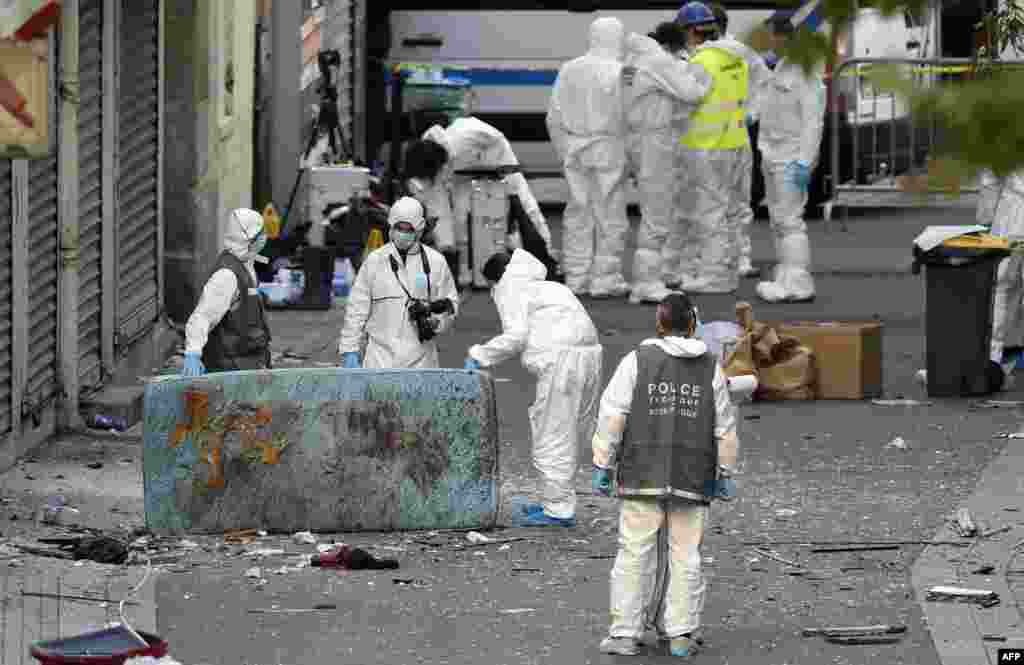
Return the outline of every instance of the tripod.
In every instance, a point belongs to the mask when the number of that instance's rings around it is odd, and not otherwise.
[[[331,67],[340,65],[340,54],[337,50],[319,51],[318,58],[318,65],[321,75],[321,82],[318,88],[320,95],[320,104],[317,118],[314,123],[310,138],[303,153],[302,162],[308,161],[310,153],[322,134],[327,134],[332,154],[339,159],[345,154],[352,156],[354,152],[352,144],[343,134],[337,109],[338,91],[331,75]],[[282,222],[282,230],[287,229],[287,220],[290,215],[305,169],[300,165],[289,199]]]

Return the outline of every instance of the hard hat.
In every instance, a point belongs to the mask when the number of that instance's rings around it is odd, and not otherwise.
[[[421,231],[425,225],[425,218],[423,206],[417,199],[407,196],[401,198],[394,203],[391,207],[388,218],[389,224],[393,226],[399,223],[408,223],[412,225],[415,231]]]
[[[676,22],[686,27],[690,27],[709,24],[716,23],[716,19],[712,11],[704,3],[693,1],[683,5],[676,17]]]

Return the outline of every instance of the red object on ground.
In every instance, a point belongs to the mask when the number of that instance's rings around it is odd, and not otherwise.
[[[38,11],[15,32],[15,37],[20,40],[25,41],[29,41],[44,36],[47,31],[59,21],[61,14],[61,7],[60,0],[48,0]]]
[[[135,631],[148,643],[148,647],[142,647],[128,629],[122,625],[111,628],[67,638],[36,643],[31,646],[30,653],[41,665],[123,665],[129,658],[145,656],[161,658],[167,655],[168,643],[158,636],[140,631]]]
[[[34,127],[34,122],[32,116],[24,112],[27,101],[23,95],[21,95],[13,83],[0,75],[0,106],[18,119],[21,123],[30,128]]]

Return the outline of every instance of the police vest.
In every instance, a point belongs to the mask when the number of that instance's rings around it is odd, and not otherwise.
[[[202,360],[208,371],[228,371],[262,369],[270,369],[270,347],[271,335],[266,320],[261,296],[256,291],[256,286],[244,264],[230,252],[224,251],[218,258],[211,275],[222,269],[231,270],[235,275],[238,287],[238,295],[220,322],[210,331],[207,343],[203,349]]]
[[[702,65],[713,81],[711,90],[698,107],[690,116],[689,130],[681,141],[684,146],[698,150],[728,150],[746,147],[750,144],[745,121],[749,82],[749,67],[744,59],[728,51],[709,47],[698,52],[690,61]]]
[[[716,360],[710,353],[694,358],[672,356],[656,345],[646,344],[637,349],[637,378],[631,407],[619,454],[617,478],[617,491],[620,496],[639,497],[662,497],[671,496],[707,503],[704,491],[706,481],[715,479],[718,461],[716,441],[714,437],[715,403],[713,384]]]

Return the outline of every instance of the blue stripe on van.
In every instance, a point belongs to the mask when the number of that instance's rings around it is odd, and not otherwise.
[[[557,78],[557,69],[545,70],[523,69],[446,69],[442,72],[446,78],[458,78],[468,80],[473,87],[492,86],[552,86]]]

